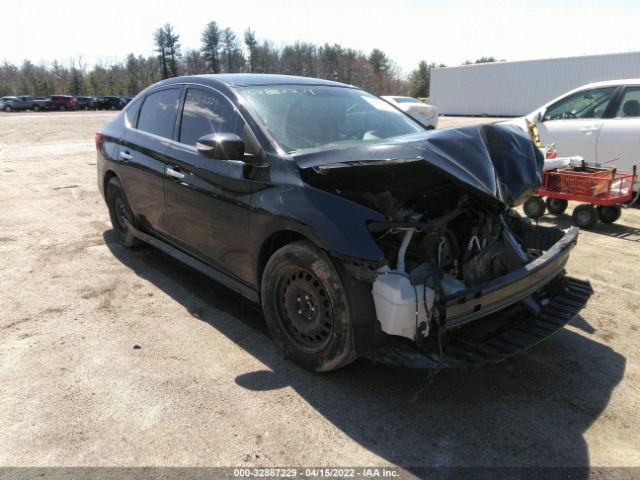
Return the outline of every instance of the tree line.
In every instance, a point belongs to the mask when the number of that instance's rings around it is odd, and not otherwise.
[[[200,49],[182,48],[179,35],[171,24],[165,24],[153,33],[154,55],[146,56],[130,54],[123,60],[102,60],[90,66],[82,57],[71,58],[65,65],[56,60],[49,65],[35,65],[28,59],[18,66],[5,61],[0,65],[0,96],[13,95],[34,95],[63,94],[97,96],[112,95],[133,96],[146,87],[162,79],[183,75],[211,73],[273,73],[314,77],[352,84],[380,95],[408,95],[416,97],[429,97],[431,68],[444,65],[422,61],[407,77],[403,77],[397,65],[382,50],[375,48],[368,53],[334,44],[317,45],[301,41],[278,47],[271,41],[258,39],[255,31],[249,28],[239,37],[232,29],[222,27],[213,21],[208,23],[202,33]],[[494,61],[493,57],[484,57],[475,62]]]

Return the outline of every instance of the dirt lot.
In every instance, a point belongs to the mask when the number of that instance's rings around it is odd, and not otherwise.
[[[270,340],[260,312],[231,292],[147,247],[131,252],[116,245],[105,206],[97,190],[93,135],[112,113],[0,114],[0,426],[0,465],[236,466],[361,465],[640,466],[640,331],[640,209],[625,210],[619,223],[582,233],[567,270],[571,275],[591,280],[596,293],[581,316],[547,342],[510,361],[471,372],[446,371],[424,390],[425,374],[358,361],[342,371],[323,375],[309,374],[284,360]],[[494,119],[442,118],[442,126]],[[568,217],[544,219],[567,227]]]

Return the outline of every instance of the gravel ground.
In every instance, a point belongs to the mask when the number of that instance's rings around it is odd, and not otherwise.
[[[586,309],[569,326],[538,347],[507,362],[470,372],[444,371],[427,388],[423,373],[374,365],[364,359],[338,372],[321,375],[305,372],[282,358],[271,342],[261,313],[246,301],[149,247],[129,252],[116,244],[105,206],[97,190],[93,135],[113,114],[109,113],[0,114],[0,423],[0,466],[216,466],[365,465],[390,466],[640,466],[640,354],[638,350],[640,315],[640,209],[625,210],[619,223],[583,232],[567,269],[571,275],[591,280],[595,293]],[[441,126],[496,120],[443,117]],[[569,226],[569,216],[543,218],[543,222]]]

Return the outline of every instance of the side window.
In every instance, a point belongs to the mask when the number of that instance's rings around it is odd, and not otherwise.
[[[133,126],[136,122],[136,117],[140,108],[142,101],[142,97],[138,98],[131,102],[127,106],[124,113],[126,121],[128,126]]]
[[[165,89],[151,94],[146,97],[139,114],[137,129],[166,138],[172,139],[178,109],[180,89],[174,88],[172,89]]]
[[[640,87],[627,87],[624,92],[617,111],[615,117],[619,118],[636,117],[640,117]]]
[[[184,105],[180,129],[179,142],[185,144],[195,146],[201,136],[214,133],[235,133],[245,140],[245,150],[248,154],[253,152],[253,145],[245,122],[226,98],[214,92],[201,89],[189,88],[187,93]]]
[[[574,94],[567,98],[561,100],[547,109],[544,118],[546,120],[569,119],[578,119],[601,118],[607,107],[614,91],[616,87],[609,87],[605,88],[593,89]]]

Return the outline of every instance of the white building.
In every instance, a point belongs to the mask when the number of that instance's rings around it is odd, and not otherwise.
[[[507,62],[501,62],[437,68],[431,69],[430,103],[437,106],[441,114],[461,115],[518,116],[526,114],[545,103],[576,87],[597,81],[640,77],[640,52],[625,53]]]

